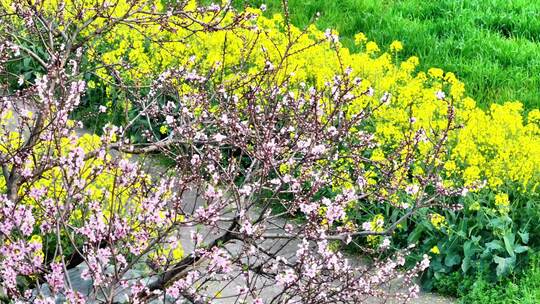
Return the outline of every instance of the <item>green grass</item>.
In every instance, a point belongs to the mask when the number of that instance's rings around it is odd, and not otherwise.
[[[540,108],[540,2],[527,0],[442,0],[436,1],[414,0],[289,0],[290,17],[293,24],[300,26],[307,25],[316,13],[320,12],[321,16],[316,23],[321,29],[334,28],[339,31],[345,46],[354,49],[353,36],[358,32],[363,32],[382,47],[386,47],[394,40],[401,40],[405,45],[404,56],[417,55],[421,61],[420,70],[426,70],[430,67],[438,67],[455,73],[465,82],[469,94],[485,107],[494,102],[504,102],[510,100],[521,100],[527,109]],[[235,4],[239,7],[247,4],[259,7],[263,2],[268,6],[268,14],[282,11],[281,0],[236,0]]]

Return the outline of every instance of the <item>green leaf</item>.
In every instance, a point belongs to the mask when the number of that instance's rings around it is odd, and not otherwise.
[[[520,234],[521,239],[524,244],[527,244],[529,240],[529,233],[527,232],[518,232],[519,236]]]
[[[519,245],[514,248],[514,252],[520,254],[518,253],[522,253],[525,252],[529,250],[529,248],[530,247],[526,246]]]
[[[515,256],[504,258],[498,256],[494,256],[493,260],[497,265],[496,270],[497,276],[501,276],[506,274],[512,270],[515,264]]]
[[[503,237],[505,248],[509,255],[514,256],[514,248],[515,236],[512,232],[508,231],[507,231]]]
[[[30,69],[31,58],[29,57],[27,57],[23,59],[23,66],[26,70]]]
[[[467,258],[471,257],[475,252],[477,248],[476,247],[475,249],[476,245],[472,240],[467,240],[469,241],[466,241],[463,247],[464,251],[464,257]]]
[[[503,250],[503,247],[500,241],[498,240],[494,240],[486,244],[486,248],[487,248],[493,251],[498,251]]]
[[[445,261],[444,262],[446,266],[450,267],[456,265],[457,265],[461,262],[461,258],[460,255],[455,252],[452,252],[445,257]]]
[[[471,262],[471,261],[469,257],[465,257],[463,260],[462,265],[461,263],[461,268],[464,273],[466,273],[469,268],[470,270]]]
[[[445,268],[441,262],[441,258],[439,257],[437,257],[430,261],[430,270],[432,270],[436,275],[440,272],[444,272],[445,270]]]
[[[489,221],[489,222],[492,227],[500,229],[504,229],[505,227],[505,222],[500,218],[494,218]]]
[[[416,243],[420,238],[423,232],[423,227],[421,226],[417,226],[409,236],[408,239],[408,243],[411,244]]]

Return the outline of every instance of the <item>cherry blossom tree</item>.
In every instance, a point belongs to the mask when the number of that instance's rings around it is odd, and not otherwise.
[[[76,24],[63,17],[62,3],[52,10],[46,8],[47,1],[14,2],[9,10],[4,7],[0,51],[0,70],[4,85],[0,107],[0,162],[4,179],[0,182],[0,282],[6,297],[21,302],[54,303],[55,299],[65,299],[72,303],[100,302],[107,303],[241,302],[254,303],[359,303],[377,298],[405,302],[419,293],[415,278],[430,265],[427,256],[415,265],[405,267],[408,248],[363,264],[340,251],[347,245],[361,254],[389,251],[392,233],[419,210],[436,205],[462,190],[442,187],[439,176],[440,162],[449,131],[454,128],[452,104],[448,102],[448,124],[444,132],[405,130],[407,137],[399,146],[387,147],[388,157],[379,161],[370,156],[374,147],[380,146],[373,132],[372,114],[387,103],[388,98],[376,99],[372,88],[363,89],[362,80],[353,76],[351,69],[344,67],[322,88],[292,84],[281,69],[289,54],[284,52],[281,62],[267,62],[266,67],[248,79],[219,81],[220,67],[199,73],[181,66],[163,71],[147,89],[133,93],[130,101],[137,112],[122,125],[107,124],[98,135],[87,134],[81,122],[71,119],[86,91],[84,58],[88,46],[118,24],[160,23],[167,30],[167,19],[179,15],[186,23],[175,25],[189,28],[192,23],[201,24],[201,31],[230,31],[254,16],[240,13],[231,21],[199,19],[207,10],[218,16],[231,9],[228,5],[188,9],[186,2],[172,2],[160,10],[147,1],[133,0],[125,14],[115,17],[107,13],[114,1],[97,1],[88,7],[76,1],[71,8],[80,20]],[[400,217],[359,225],[352,217],[381,204],[400,211]],[[19,81],[21,76],[10,74],[9,64],[28,58],[39,66],[35,78]],[[432,142],[429,161],[419,164],[415,159],[419,142]],[[351,101],[365,99],[361,112],[350,110]],[[412,166],[422,166],[424,170],[410,183]],[[121,74],[110,67],[118,82],[114,84],[124,90]],[[402,202],[391,202],[392,195],[408,195]],[[88,283],[84,288],[73,282],[76,275]],[[142,140],[132,142],[132,132],[141,132]],[[40,46],[39,52],[24,42],[29,40]],[[148,128],[141,131],[138,121],[146,121]],[[158,163],[155,156],[168,159],[165,165]],[[375,246],[366,245],[365,238],[371,238]]]

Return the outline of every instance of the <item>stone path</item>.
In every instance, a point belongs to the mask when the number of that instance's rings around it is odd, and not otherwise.
[[[220,294],[220,298],[212,301],[212,303],[225,304],[234,304],[239,303],[232,297],[237,291],[236,286],[245,286],[245,282],[243,278],[237,278],[233,280],[227,280],[223,282],[213,282],[209,285],[208,294]],[[91,281],[85,281],[80,278],[80,273],[85,268],[84,264],[79,266],[69,271],[69,276],[74,288],[87,296],[91,291]],[[411,301],[411,303],[426,304],[445,304],[456,303],[455,299],[447,298],[434,294],[421,292],[418,298]],[[263,287],[259,296],[264,299],[271,299],[280,293],[281,289],[275,285],[273,281],[267,281],[261,280],[257,287]],[[180,234],[182,244],[184,248],[185,252],[192,252],[194,245],[190,237],[192,229],[188,228]],[[297,249],[298,242],[289,242],[279,253],[283,256],[294,256]],[[241,249],[241,244],[233,242],[225,244],[226,249],[233,254]],[[283,241],[277,241],[273,240],[263,242],[257,245],[267,248],[280,246]],[[395,304],[400,303],[392,300],[370,299],[362,303],[375,304],[384,303]],[[366,264],[359,256],[348,255],[347,257],[351,264]],[[139,271],[133,270],[126,274],[126,277],[136,277],[144,273],[144,270]],[[116,295],[115,300],[121,303],[128,291],[126,290]],[[161,300],[154,300],[151,304],[164,303],[168,303]],[[63,303],[60,298],[56,303]],[[146,283],[150,283],[153,279],[149,279]],[[187,301],[184,303],[191,303]]]

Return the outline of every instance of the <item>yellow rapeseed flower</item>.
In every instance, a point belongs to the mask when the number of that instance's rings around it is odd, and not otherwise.
[[[403,46],[401,42],[396,40],[391,43],[389,48],[391,52],[396,52],[396,53],[401,51],[402,49],[403,51]]]
[[[444,71],[442,69],[438,68],[430,68],[428,71],[428,75],[435,78],[441,78],[441,80],[444,74]]]
[[[497,193],[495,197],[495,205],[500,212],[504,213],[508,212],[509,207],[510,203],[508,194],[504,193]]]
[[[375,42],[371,41],[369,41],[366,45],[366,54],[372,54],[380,51],[379,47],[378,46]]]
[[[445,226],[446,226],[446,221],[445,217],[437,213],[433,213],[430,217],[430,221],[433,226],[438,230],[439,230]]]
[[[358,45],[365,43],[367,40],[367,38],[364,33],[360,32],[361,33],[357,33],[354,37],[355,44]]]

